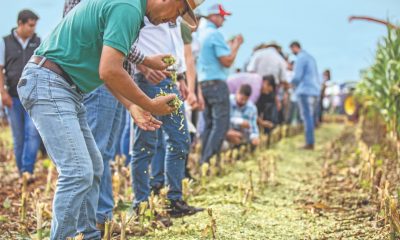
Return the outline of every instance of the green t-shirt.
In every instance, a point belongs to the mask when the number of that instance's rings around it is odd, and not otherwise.
[[[183,41],[185,45],[187,44],[191,44],[193,40],[192,36],[192,32],[189,26],[184,22],[182,22],[181,25],[181,32]]]
[[[85,0],[76,6],[59,24],[46,40],[40,45],[34,54],[44,56],[58,64],[70,77],[81,90],[86,93],[92,91],[104,82],[100,80],[99,71],[99,64],[103,45],[111,47],[127,55],[133,42],[137,39],[139,31],[142,25],[146,8],[146,0]]]

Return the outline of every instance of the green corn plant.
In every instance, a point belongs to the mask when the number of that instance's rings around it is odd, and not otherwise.
[[[365,106],[373,110],[378,114],[382,116],[390,130],[393,132],[399,142],[400,136],[400,77],[400,29],[388,28],[387,36],[382,39],[378,45],[375,57],[375,61],[373,65],[363,73],[362,80],[358,85],[356,89],[356,95],[360,102],[364,103]]]

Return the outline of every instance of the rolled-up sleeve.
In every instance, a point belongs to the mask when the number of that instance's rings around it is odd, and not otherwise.
[[[136,45],[132,45],[129,53],[127,57],[127,59],[130,63],[135,64],[140,64],[144,61],[145,57],[145,55],[138,49]]]

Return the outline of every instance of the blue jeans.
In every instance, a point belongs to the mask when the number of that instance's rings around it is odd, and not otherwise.
[[[13,137],[14,151],[17,166],[20,173],[26,172],[33,173],[34,169],[35,162],[37,157],[37,153],[41,143],[41,139],[33,122],[23,107],[19,98],[15,97],[12,97],[13,104],[11,108],[7,108],[8,118],[9,124],[10,122]]]
[[[131,117],[129,112],[127,111],[125,111],[125,119],[123,119],[122,124],[123,131],[122,132],[120,142],[120,154],[125,156],[126,158],[126,164],[127,166],[130,162],[130,155],[129,151],[130,139],[131,121]]]
[[[202,90],[205,102],[205,109],[203,114],[204,120],[204,130],[202,134],[202,156],[200,162],[201,163],[209,162],[210,158],[214,155],[219,153],[223,141],[229,128],[230,120],[230,111],[229,90],[227,85],[225,81],[216,81],[214,84],[202,85]]]
[[[151,173],[150,186],[155,187],[164,185],[166,177],[165,176],[165,164],[166,146],[165,139],[163,135],[163,131],[158,129],[157,134],[157,139],[158,139],[156,148],[154,156],[152,160],[151,161]]]
[[[87,121],[91,130],[96,143],[102,155],[104,170],[100,185],[100,191],[96,216],[97,223],[104,224],[108,218],[108,220],[112,220],[112,211],[114,207],[114,204],[112,188],[112,179],[110,167],[110,160],[114,160],[119,143],[121,130],[122,126],[123,114],[125,110],[124,106],[111,94],[107,88],[103,85],[85,96],[84,100],[84,104],[87,110]]]
[[[22,104],[34,122],[50,156],[56,166],[59,175],[53,202],[53,212],[50,239],[64,240],[69,237],[75,237],[78,232],[84,233],[85,239],[100,239],[100,232],[96,227],[96,221],[95,217],[99,194],[99,187],[103,169],[103,162],[101,154],[97,147],[86,119],[86,110],[83,104],[83,95],[78,92],[75,87],[68,84],[63,78],[51,71],[33,63],[27,63],[18,86],[18,92]]]
[[[190,146],[190,138],[184,113],[183,104],[179,111],[181,114],[175,115],[175,114],[159,117],[163,124],[158,131],[162,131],[165,135],[166,150],[165,159],[165,166],[166,186],[169,186],[168,199],[173,200],[178,200],[182,198],[182,187],[181,182],[184,177],[185,161],[186,156],[189,152]],[[157,131],[143,131],[134,125],[134,133],[132,159],[131,164],[133,185],[133,189],[135,196],[134,206],[138,206],[139,202],[147,201],[150,194],[149,175],[149,166],[156,152],[157,145],[159,141],[163,141],[163,139],[158,139],[158,135]],[[172,83],[171,79],[167,78],[158,85],[152,85],[141,74],[137,74],[135,78],[138,85],[150,98],[154,98],[161,90],[167,93],[173,93],[179,95],[179,92]]]
[[[315,143],[314,135],[315,123],[314,113],[316,108],[317,100],[318,98],[315,96],[303,95],[299,95],[298,97],[298,101],[300,113],[301,114],[304,125],[305,133],[306,144],[311,145]]]

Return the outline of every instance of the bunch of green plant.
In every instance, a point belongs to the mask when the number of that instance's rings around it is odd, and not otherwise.
[[[358,85],[356,89],[356,95],[359,101],[364,104],[367,108],[379,113],[385,121],[389,129],[394,132],[398,139],[400,139],[400,56],[400,30],[398,29],[388,28],[387,36],[382,39],[378,44],[374,64],[364,72],[362,81]]]
[[[167,104],[170,105],[168,106],[175,108],[175,112],[174,110],[173,114],[178,115],[181,113],[179,112],[181,105],[182,107],[183,101],[177,96]],[[163,96],[169,95],[168,94],[161,90],[160,89],[160,93],[156,95],[156,97]],[[182,117],[183,119],[183,114]]]
[[[176,59],[172,56],[168,56],[170,57],[166,57],[161,60],[169,66],[171,66],[175,64],[176,63]],[[169,68],[166,70],[170,71],[172,82],[175,83],[177,82],[177,73],[176,69],[172,67],[173,68]]]
[[[172,56],[168,56],[170,57],[166,57],[161,60],[169,66],[173,65],[174,63],[175,65],[176,59]]]

